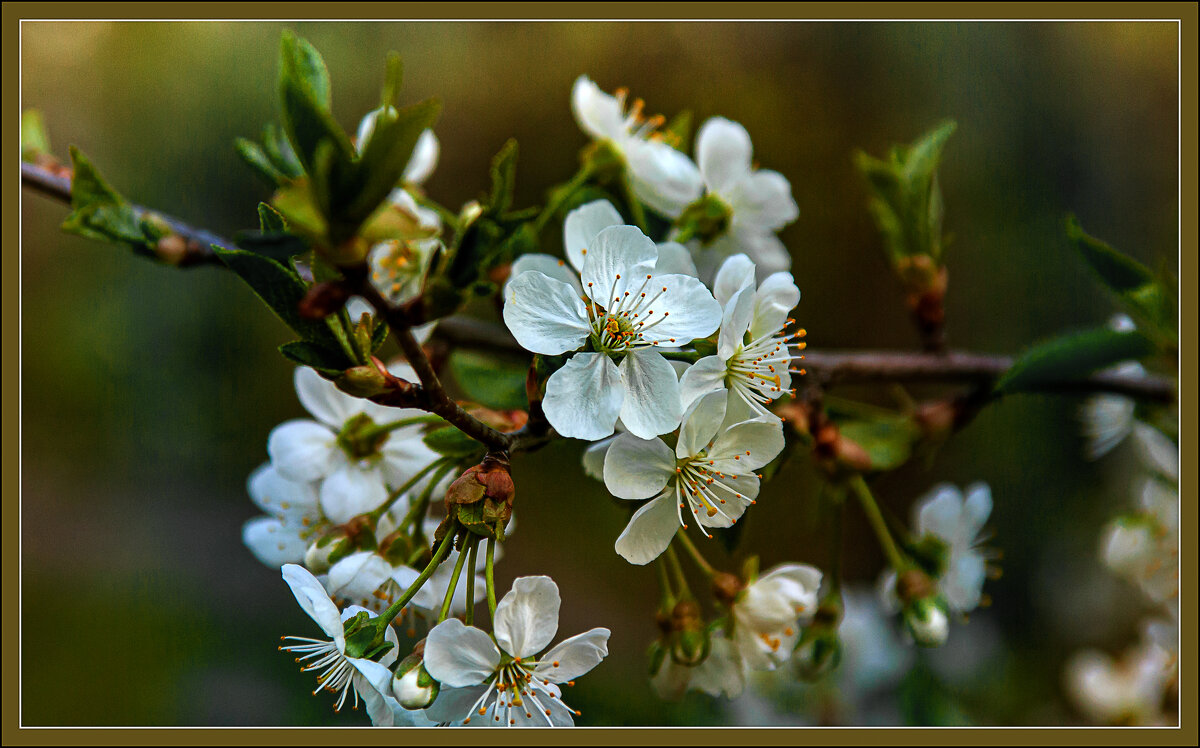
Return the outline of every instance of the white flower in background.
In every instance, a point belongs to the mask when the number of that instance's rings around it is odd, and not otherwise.
[[[714,332],[720,323],[720,307],[706,287],[693,277],[673,273],[663,274],[657,270],[658,248],[639,229],[629,226],[612,226],[597,233],[582,262],[581,289],[536,270],[523,271],[506,285],[503,315],[507,327],[525,350],[551,356],[578,351],[547,380],[543,409],[551,425],[563,436],[593,440],[612,435],[618,416],[631,433],[647,438],[673,430],[680,422],[679,383],[673,367],[655,348],[679,346]],[[619,367],[612,359],[621,356]]]
[[[1095,460],[1108,453],[1129,435],[1133,429],[1136,404],[1132,399],[1121,395],[1098,394],[1090,397],[1085,401],[1080,413],[1086,445],[1085,452],[1088,459]],[[1128,361],[1109,368],[1110,372],[1127,375],[1141,375],[1145,373],[1144,367],[1135,361]],[[1127,315],[1119,314],[1111,319],[1108,326],[1115,331],[1131,331],[1137,328]]]
[[[406,502],[398,502],[400,511],[390,510],[381,517],[375,532],[379,551],[356,551],[334,563],[325,579],[325,587],[334,599],[358,604],[380,614],[416,581],[422,571],[392,557],[384,545],[399,528]],[[408,619],[410,637],[416,633],[416,623],[438,615],[460,552],[451,549],[447,556],[395,620],[397,625]],[[460,615],[467,610],[467,586],[465,576],[457,584],[450,611],[450,615]],[[481,601],[486,594],[486,583],[481,573],[475,576],[474,603]],[[423,521],[423,530],[426,537],[432,537],[439,523],[433,519]],[[503,555],[498,546],[493,559],[497,560]],[[511,525],[505,531],[511,536]]]
[[[912,665],[915,658],[912,648],[903,646],[902,639],[873,592],[865,588],[851,588],[843,591],[843,615],[838,627],[838,635],[842,644],[842,658],[836,675],[848,700],[857,701],[867,694],[896,684]]]
[[[422,291],[429,266],[433,257],[443,246],[438,238],[408,240],[392,239],[374,245],[368,255],[371,283],[381,296],[393,305],[400,305],[413,299]]]
[[[676,662],[668,653],[663,657],[658,669],[651,677],[651,685],[660,698],[670,701],[679,701],[687,690],[697,690],[714,697],[738,698],[746,687],[747,669],[733,641],[726,636],[722,630],[712,632],[710,653],[700,664],[691,666]]]
[[[766,405],[790,391],[792,354],[784,329],[791,321],[788,316],[799,300],[800,293],[789,273],[780,272],[770,275],[760,286],[755,284],[755,265],[745,254],[738,254],[726,260],[718,271],[713,288],[715,297],[724,309],[719,335],[717,354],[702,358],[685,372],[680,382],[682,402],[685,408],[702,396],[717,390],[728,391],[730,411],[746,418],[771,414]]]
[[[966,613],[978,607],[987,573],[986,565],[987,557],[981,552],[979,535],[992,509],[992,500],[989,487],[984,483],[978,482],[968,486],[965,497],[954,485],[942,484],[934,487],[931,492],[917,502],[914,508],[914,527],[918,537],[934,536],[947,546],[945,570],[936,582],[951,612]]]
[[[818,593],[822,576],[819,570],[809,565],[799,564],[779,565],[750,583],[736,597],[731,607],[733,641],[739,655],[751,670],[772,670],[789,659],[800,634],[801,627],[809,622],[816,610]]]
[[[792,258],[775,233],[798,218],[799,210],[792,196],[789,182],[779,172],[754,169],[752,162],[752,144],[746,129],[738,123],[719,117],[714,117],[706,121],[697,133],[696,156],[707,194],[720,200],[728,210],[728,224],[720,234],[705,245],[693,244],[702,276],[708,278],[725,257],[743,252],[756,263],[762,278],[790,267]]]
[[[659,439],[642,439],[632,433],[620,435],[609,448],[604,462],[604,480],[608,491],[619,498],[631,500],[654,498],[637,510],[616,542],[616,551],[633,564],[646,564],[663,553],[680,526],[687,528],[685,514],[691,514],[707,537],[706,527],[730,527],[758,495],[759,477],[753,472],[778,456],[785,443],[779,419],[755,419],[724,426],[727,398],[723,392],[713,392],[694,403],[684,417],[675,450]]]
[[[1165,481],[1178,484],[1179,459],[1178,448],[1173,441],[1157,429],[1143,422],[1136,422],[1133,427],[1134,443],[1147,471]]]
[[[295,372],[295,385],[300,402],[316,420],[296,419],[277,426],[268,437],[268,448],[272,466],[283,478],[298,482],[320,481],[319,498],[321,510],[334,523],[344,523],[356,515],[376,509],[388,498],[388,486],[399,487],[440,456],[423,443],[419,426],[408,426],[389,431],[382,427],[423,413],[417,410],[389,408],[345,394],[310,368],[300,367]],[[416,376],[401,365],[398,370],[405,379],[416,380]]]
[[[1158,725],[1167,723],[1162,708],[1166,691],[1175,678],[1175,664],[1169,652],[1152,641],[1144,640],[1116,660],[1104,653],[1094,650],[1086,650],[1075,654],[1068,663],[1066,671],[1067,690],[1075,704],[1093,720],[1099,723],[1127,725]]]
[[[1139,488],[1139,514],[1117,518],[1107,525],[1101,537],[1101,554],[1104,561],[1114,572],[1137,585],[1150,600],[1160,603],[1175,599],[1179,589],[1178,560],[1178,490],[1156,477],[1142,478]]]
[[[320,509],[315,483],[307,482],[295,482],[284,479],[267,463],[254,471],[248,480],[247,490],[254,503],[268,515],[249,519],[243,527],[243,541],[260,561],[270,567],[277,568],[286,563],[298,563],[302,561],[314,534],[328,523]]]
[[[415,198],[413,192],[430,177],[436,167],[440,154],[440,144],[432,130],[426,129],[419,136],[409,160],[402,174],[402,185],[393,190],[389,198],[393,205],[416,220],[420,228],[439,233],[442,227],[441,218],[436,211],[419,206]],[[355,142],[359,153],[363,152],[373,132],[381,109],[376,109],[366,115],[360,122]]]
[[[573,113],[580,127],[595,140],[609,142],[625,161],[628,177],[636,197],[653,210],[667,217],[674,217],[700,196],[702,188],[701,175],[695,164],[684,154],[662,140],[655,131],[665,121],[660,117],[645,119],[642,114],[643,103],[639,98],[626,111],[625,102],[627,93],[621,89],[615,97],[604,92],[586,76],[580,76],[574,83],[571,100]]]
[[[397,659],[398,638],[389,626],[384,637],[394,645],[379,661],[350,657],[345,654],[344,622],[363,609],[352,606],[340,614],[337,605],[329,598],[320,582],[305,568],[292,564],[282,566],[282,575],[302,608],[318,625],[330,640],[291,636],[283,638],[294,643],[279,647],[283,651],[295,653],[304,671],[316,670],[319,686],[339,695],[334,709],[340,710],[352,692],[354,708],[362,700],[373,723],[391,725],[396,716],[386,702],[393,673],[387,668]]]
[[[505,726],[572,726],[575,712],[562,701],[560,686],[592,670],[607,654],[608,629],[596,628],[563,641],[539,657],[557,633],[560,598],[557,586],[548,576],[519,577],[497,606],[494,622],[494,640],[486,632],[451,618],[439,624],[427,636],[423,662],[430,675],[442,684],[442,690],[425,715],[438,722]]]

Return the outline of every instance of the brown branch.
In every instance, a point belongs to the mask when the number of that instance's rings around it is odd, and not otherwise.
[[[181,220],[136,204],[129,204],[140,216],[153,216],[170,228],[172,233],[182,239],[183,243],[173,264],[182,267],[193,267],[203,265],[224,265],[210,247],[214,244],[224,248],[235,248],[234,242],[204,229],[194,227]],[[47,197],[69,204],[71,200],[71,184],[70,169],[66,167],[47,167],[22,161],[21,166],[22,185]]]
[[[819,385],[889,381],[963,383],[987,386],[1012,366],[1013,357],[956,351],[942,353],[916,353],[885,351],[814,352],[795,362]],[[1099,372],[1079,381],[1040,384],[1041,392],[1080,393],[1104,392],[1167,403],[1176,399],[1176,385],[1172,379],[1163,376]],[[499,324],[463,317],[450,317],[438,321],[437,334],[455,345],[505,351],[522,350],[506,329]],[[455,417],[452,423],[460,422],[483,437],[480,441],[491,448],[507,449],[525,440],[492,429],[464,412],[441,389],[439,393],[425,393],[432,401],[445,399],[440,406]],[[22,183],[34,190],[64,202],[70,202],[70,183],[67,177],[55,170],[22,162]],[[208,249],[209,243],[232,248],[233,242],[156,212],[179,235]],[[388,320],[397,329],[406,326],[402,313],[390,309]],[[377,295],[363,294],[380,308],[389,309],[388,305]],[[448,401],[461,415],[444,408]],[[543,435],[521,435],[534,437],[533,442],[540,443]],[[209,262],[220,262],[209,250]],[[369,283],[360,283],[358,287],[369,290]],[[419,358],[429,363],[422,350]],[[420,375],[421,369],[409,358]]]

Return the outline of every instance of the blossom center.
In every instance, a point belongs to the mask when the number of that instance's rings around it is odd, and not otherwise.
[[[549,725],[553,725],[551,705],[558,704],[568,711],[578,715],[577,711],[571,710],[561,699],[559,689],[547,680],[538,678],[533,669],[538,663],[532,659],[512,658],[505,657],[484,693],[473,705],[464,725],[478,717],[508,726],[514,725],[518,717],[523,715],[526,720],[533,720],[537,714]]]
[[[669,289],[665,286],[654,285],[652,275],[646,275],[639,287],[621,288],[621,275],[617,273],[606,297],[603,289],[596,289],[593,283],[589,281],[587,291],[593,302],[586,305],[592,331],[591,338],[594,348],[598,351],[606,353],[622,353],[638,347],[656,346],[664,342],[670,344],[676,343],[676,338],[664,338],[646,334],[669,317],[669,312],[654,308],[656,303]]]
[[[351,460],[358,461],[378,455],[380,449],[387,440],[390,433],[388,429],[377,426],[371,418],[363,412],[347,420],[337,435],[337,443]]]

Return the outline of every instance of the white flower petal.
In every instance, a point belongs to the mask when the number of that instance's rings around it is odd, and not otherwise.
[[[466,719],[473,716],[472,708],[488,688],[485,686],[480,685],[461,688],[442,687],[434,703],[424,710],[424,714],[435,723],[461,723]],[[477,723],[486,726],[488,722],[475,722]]]
[[[673,368],[656,350],[642,349],[627,353],[619,368],[624,395],[620,408],[620,418],[630,433],[647,439],[672,431],[679,425],[682,414],[678,379]]]
[[[760,170],[732,185],[726,195],[734,214],[734,220],[750,228],[772,231],[777,231],[787,224],[795,221],[799,214],[799,209],[793,198],[788,180],[776,171]]]
[[[666,347],[681,346],[694,339],[706,337],[717,330],[721,323],[722,313],[721,307],[706,287],[696,278],[685,275],[670,274],[666,275],[654,275],[648,286],[646,293],[658,296],[642,319],[648,325],[644,332],[644,341],[658,341],[659,345]],[[654,315],[649,314],[650,309],[654,311]]]
[[[683,374],[680,380],[680,390],[681,402],[685,411],[701,398],[711,392],[718,391],[725,391],[725,381],[727,373],[727,363],[718,356],[712,355],[701,359],[687,369]]]
[[[606,628],[595,628],[565,640],[539,658],[539,662],[534,671],[536,677],[555,683],[563,683],[574,679],[592,670],[608,653],[607,645],[611,632]]]
[[[697,455],[713,441],[726,416],[727,398],[724,392],[714,390],[693,403],[684,417],[675,452],[677,457],[682,459]]]
[[[621,215],[607,200],[596,200],[576,208],[569,212],[564,221],[563,234],[564,247],[566,256],[576,271],[582,270],[586,256],[599,233],[605,228],[626,224]]]
[[[316,514],[318,510],[316,492],[313,484],[309,482],[300,482],[288,480],[282,476],[269,463],[261,466],[252,473],[247,483],[248,493],[256,505],[266,512],[279,517],[296,518]]]
[[[500,661],[500,653],[488,635],[479,629],[467,626],[455,618],[450,618],[435,626],[427,635],[424,656],[424,665],[431,676],[444,685],[457,688],[479,685],[496,671]]]
[[[376,509],[387,499],[388,493],[380,471],[371,467],[365,467],[355,464],[347,464],[324,480],[320,489],[320,504],[326,516],[335,523],[342,524],[356,516]]]
[[[721,263],[713,282],[713,295],[723,307],[728,306],[730,300],[744,287],[754,285],[756,269],[754,262],[745,254],[740,253],[731,255]]]
[[[713,636],[710,655],[696,668],[692,680],[692,687],[713,696],[724,696],[731,699],[736,698],[744,691],[746,680],[746,668],[732,641],[722,636]]]
[[[978,536],[991,513],[993,504],[989,486],[985,483],[977,482],[967,487],[966,496],[963,506],[961,537],[965,542],[970,543]]]
[[[585,474],[594,479],[604,481],[603,473],[605,460],[608,451],[616,436],[594,442],[585,449],[582,459],[582,464]]]
[[[578,296],[582,296],[582,290],[577,272],[573,271],[563,260],[547,254],[533,253],[520,256],[511,266],[510,282],[523,273],[531,271],[537,271],[551,278],[569,284],[575,291]]]
[[[746,471],[758,469],[771,461],[782,451],[785,442],[782,430],[782,422],[775,417],[763,418],[735,424],[717,436],[709,453],[710,459],[728,466],[733,463]]]
[[[583,130],[596,139],[614,139],[624,135],[624,117],[619,103],[616,98],[605,93],[592,81],[586,76],[582,75],[574,82],[571,98],[572,111],[578,123]]]
[[[607,490],[620,499],[637,500],[647,498],[661,491],[675,474],[676,462],[670,448],[660,439],[645,440],[631,434],[620,434],[612,443],[604,460],[603,477]]]
[[[655,267],[655,272],[661,274],[677,274],[698,277],[698,271],[692,259],[690,251],[684,246],[676,242],[657,243],[658,257]]]
[[[261,562],[268,566],[276,568],[289,563],[300,563],[304,559],[308,544],[294,529],[284,525],[278,518],[262,516],[250,519],[244,524],[242,536],[244,543]]]
[[[571,285],[535,271],[528,271],[512,279],[505,288],[504,321],[511,333],[526,350],[547,355],[558,355],[582,347],[591,329],[583,302]]]
[[[636,227],[620,225],[604,229],[597,234],[588,249],[581,272],[584,289],[590,298],[602,307],[608,308],[616,297],[620,297],[626,286],[636,279],[639,284],[648,275],[652,273],[657,257],[657,246]]]
[[[986,561],[979,553],[968,552],[957,558],[951,558],[952,565],[940,581],[939,586],[950,608],[956,612],[965,613],[975,609],[979,604],[986,575]]]
[[[615,551],[632,564],[644,565],[657,558],[668,546],[680,526],[678,511],[673,490],[668,490],[643,506],[633,515],[628,524],[615,543]]]
[[[664,142],[631,140],[624,143],[624,148],[630,183],[637,198],[660,215],[670,218],[678,217],[686,207],[700,197],[703,189],[703,180],[697,167],[687,156]]]
[[[796,286],[790,273],[780,272],[771,274],[760,286],[754,295],[754,304],[753,321],[750,326],[751,339],[756,340],[766,335],[776,333],[785,327],[790,313],[799,301],[801,296],[800,291]]]
[[[1178,481],[1179,456],[1178,449],[1172,441],[1160,431],[1142,422],[1135,422],[1133,432],[1138,450],[1146,466],[1173,481]]]
[[[548,378],[542,406],[549,422],[560,435],[577,439],[596,440],[612,435],[624,396],[624,389],[617,366],[605,354],[589,352],[576,354],[561,368]]]
[[[436,167],[440,153],[440,143],[432,130],[426,129],[419,136],[402,176],[403,181],[412,184],[421,184],[427,180]]]
[[[336,640],[340,639],[344,632],[341,617],[337,607],[329,597],[321,583],[307,569],[295,564],[287,564],[281,567],[282,578],[288,584],[301,607],[320,627],[325,634]]]
[[[356,672],[352,677],[353,686],[364,703],[366,713],[374,726],[394,726],[396,716],[387,702],[392,676],[391,671],[380,663],[360,658],[347,658],[348,663],[355,668]]]
[[[935,486],[926,496],[919,500],[915,508],[914,525],[919,535],[933,534],[952,546],[958,537],[962,511],[962,498],[958,489],[951,484],[943,483]]]
[[[696,143],[697,162],[705,183],[710,192],[722,193],[749,175],[751,170],[752,146],[750,137],[742,125],[721,117],[712,117],[703,124],[697,134]]]
[[[339,430],[347,420],[363,411],[363,400],[342,392],[331,382],[323,378],[312,369],[307,367],[298,367],[295,371],[294,380],[296,392],[301,403],[317,420],[335,430]]]
[[[382,557],[371,551],[359,551],[337,561],[330,569],[324,584],[331,597],[357,602],[372,597],[374,592],[390,578],[394,568]]]
[[[493,627],[497,643],[503,651],[515,657],[526,658],[536,654],[547,647],[557,631],[560,603],[559,589],[551,578],[546,576],[529,576],[516,578],[511,589],[501,600],[497,606]]]
[[[269,434],[267,447],[273,468],[285,479],[301,482],[309,482],[322,478],[331,471],[338,455],[335,436],[327,427],[314,421],[297,419],[280,424]]]
[[[729,360],[745,342],[745,334],[750,326],[755,308],[755,292],[752,285],[746,285],[735,294],[724,307],[718,340],[718,354],[722,359]]]
[[[775,233],[769,230],[753,227],[734,226],[727,236],[732,251],[745,252],[756,264],[756,276],[763,281],[772,274],[788,270],[791,265],[791,255]]]

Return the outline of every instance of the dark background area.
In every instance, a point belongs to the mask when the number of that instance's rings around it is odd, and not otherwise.
[[[42,109],[57,153],[77,144],[126,197],[227,235],[256,223],[255,204],[270,195],[233,152],[234,136],[255,137],[276,112],[276,58],[280,30],[292,27],[322,51],[332,73],[335,115],[349,131],[376,102],[388,49],[405,58],[404,101],[440,96],[442,159],[427,187],[432,197],[453,208],[486,190],[489,159],[510,136],[520,141],[517,205],[540,204],[547,188],[573,174],[584,139],[568,109],[571,81],[584,72],[609,91],[625,85],[654,112],[729,116],[751,132],[757,161],[790,179],[801,217],[783,233],[803,297],[797,311],[812,349],[916,347],[898,283],[887,270],[850,154],[858,147],[877,155],[949,116],[959,121],[940,170],[950,234],[947,331],[952,346],[1007,354],[1064,329],[1101,324],[1116,310],[1065,241],[1062,218],[1073,211],[1086,229],[1154,267],[1177,269],[1177,28],[1169,23],[26,23],[22,26],[23,106]],[[26,192],[22,209],[22,721],[28,725],[352,724],[362,715],[332,715],[328,698],[276,648],[279,635],[315,631],[273,569],[262,567],[240,543],[241,524],[256,513],[243,488],[275,424],[304,414],[292,390],[291,365],[274,350],[289,334],[234,276],[213,269],[173,272],[116,248],[61,234],[64,207]],[[961,718],[977,724],[1062,724],[1076,721],[1062,694],[1062,662],[1083,645],[1118,650],[1135,635],[1140,598],[1101,569],[1094,550],[1103,521],[1129,504],[1134,464],[1127,445],[1099,464],[1083,461],[1076,398],[1019,396],[991,407],[931,459],[916,461],[877,482],[877,496],[899,516],[934,483],[988,481],[995,500],[991,545],[1004,550],[1004,577],[986,588],[995,603],[951,636],[987,635],[949,694]],[[680,704],[659,704],[644,678],[656,591],[653,570],[630,567],[611,548],[628,515],[578,468],[582,444],[572,440],[515,460],[519,526],[497,571],[502,591],[516,575],[550,573],[564,593],[561,637],[601,624],[613,629],[610,657],[567,696],[585,724],[711,724],[730,720],[721,703],[693,694]],[[764,568],[789,559],[824,564],[827,540],[815,518],[815,478],[799,463],[787,466],[747,516],[743,547],[761,552]],[[848,577],[872,583],[884,562],[863,521],[851,512],[845,565]],[[915,710],[907,718],[938,721],[936,710]]]

